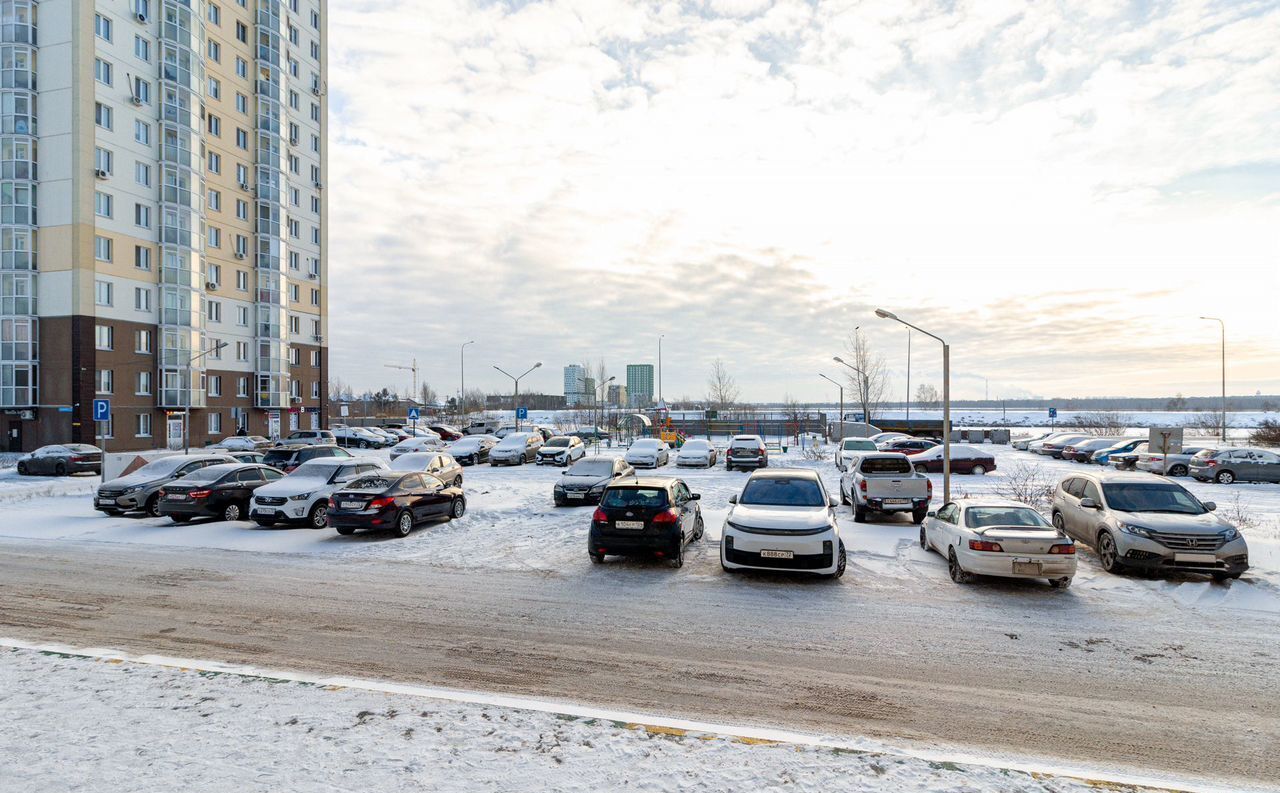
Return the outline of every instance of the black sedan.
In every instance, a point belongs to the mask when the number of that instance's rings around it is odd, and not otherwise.
[[[102,474],[102,450],[92,445],[71,443],[44,446],[19,459],[17,463],[17,472],[21,475],[52,475],[61,476],[77,473],[89,473]]]
[[[407,537],[417,523],[436,518],[454,519],[462,517],[467,509],[462,487],[449,485],[427,473],[384,470],[354,479],[332,495],[329,501],[327,516],[328,525],[343,535],[349,535],[358,529],[390,530],[396,536]]]
[[[631,466],[620,458],[598,457],[590,457],[581,459],[565,471],[563,475],[553,488],[553,498],[556,506],[566,506],[592,504],[598,503],[607,485],[618,478],[634,476],[635,472]]]
[[[247,519],[249,504],[254,489],[284,477],[280,470],[259,464],[225,463],[201,468],[167,484],[159,492],[158,511],[161,516],[167,516],[177,523],[185,522],[197,517],[213,517],[228,521]]]

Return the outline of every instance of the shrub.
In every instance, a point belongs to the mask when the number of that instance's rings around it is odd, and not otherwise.
[[[1120,413],[1116,412],[1094,411],[1075,415],[1072,420],[1077,430],[1084,433],[1095,436],[1108,436],[1123,432],[1128,426],[1127,417]]]
[[[1249,440],[1250,444],[1265,445],[1280,445],[1280,421],[1269,419],[1261,421],[1260,426],[1251,433]]]
[[[999,496],[1028,504],[1043,512],[1047,510],[1051,504],[1056,482],[1046,475],[1041,466],[1019,463],[1010,468],[1003,469],[1003,474],[993,491]]]

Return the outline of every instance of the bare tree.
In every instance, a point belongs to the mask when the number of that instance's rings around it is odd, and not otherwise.
[[[735,379],[728,371],[722,359],[718,358],[713,363],[712,372],[707,384],[708,389],[707,398],[708,407],[717,410],[726,410],[733,407],[739,396],[740,392]]]
[[[424,382],[420,384],[418,397],[421,405],[432,405],[436,403],[438,399],[438,394],[428,383]]]
[[[1179,391],[1175,397],[1167,401],[1165,408],[1166,411],[1175,412],[1181,412],[1187,410],[1188,406],[1187,400]]]
[[[847,375],[847,379],[855,396],[855,402],[860,403],[865,422],[873,423],[874,413],[878,410],[888,391],[889,381],[888,371],[883,356],[873,350],[866,338],[857,327],[846,338],[845,347],[848,363],[860,373],[851,372]]]
[[[1128,426],[1127,417],[1121,413],[1108,411],[1094,411],[1075,415],[1070,422],[1080,431],[1088,435],[1102,437],[1116,435],[1123,432]]]
[[[917,388],[915,400],[922,408],[929,409],[935,409],[939,407],[941,403],[941,397],[936,387],[931,384],[923,383]]]

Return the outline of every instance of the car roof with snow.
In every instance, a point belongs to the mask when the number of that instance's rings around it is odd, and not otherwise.
[[[1098,471],[1085,471],[1064,476],[1063,479],[1082,475],[1091,476],[1104,483],[1117,482],[1133,482],[1137,483],[1168,482],[1176,484],[1165,478],[1152,473],[1110,470],[1100,470]]]
[[[610,488],[622,486],[629,487],[646,487],[665,488],[670,486],[679,481],[677,477],[669,476],[630,476],[615,480],[609,485]]]
[[[766,469],[758,469],[750,475],[750,479],[775,479],[790,478],[797,479],[802,478],[816,480],[820,480],[819,474],[815,471],[808,469],[798,468]],[[905,455],[896,455],[898,456],[905,457]]]

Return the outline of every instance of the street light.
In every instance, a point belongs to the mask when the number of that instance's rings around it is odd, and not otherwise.
[[[460,388],[459,403],[460,417],[464,422],[466,417],[465,394],[465,350],[467,346],[476,343],[472,340],[462,344],[460,348]]]
[[[665,336],[665,334],[660,334],[658,342],[658,379],[659,401],[659,406],[663,406],[663,398],[662,377],[663,373],[662,360],[662,340]]]
[[[518,376],[512,375],[496,365],[492,367],[512,379],[514,384],[513,407],[516,414],[516,430],[520,431],[520,424],[518,400],[519,388],[519,381],[531,372],[543,365],[540,361]]]
[[[859,391],[859,398],[863,405],[863,422],[869,423],[870,419],[868,402],[869,396],[869,379],[864,371],[846,362],[838,356],[834,356],[833,360],[861,375],[863,379],[863,384]],[[843,424],[844,418],[842,414],[841,419],[841,434],[843,434]]]
[[[602,400],[603,398],[599,392],[603,388],[616,379],[616,376],[611,376],[595,387],[596,392],[596,403],[599,415],[599,421],[598,428],[603,422],[603,413],[604,413]],[[599,438],[597,430],[593,429],[593,436],[595,437],[597,449],[599,444]]]
[[[842,440],[843,436],[844,410],[844,406],[843,385],[837,381],[819,372],[819,376],[836,385],[839,390],[839,427],[837,440]]]
[[[950,502],[950,477],[951,469],[950,446],[951,427],[950,414],[950,381],[949,358],[950,351],[949,344],[940,337],[903,320],[891,312],[877,308],[874,313],[880,318],[893,320],[934,339],[940,342],[943,348],[943,466],[944,486],[943,499],[944,503]]]
[[[214,346],[189,358],[187,366],[188,370],[188,388],[184,408],[184,415],[183,428],[185,453],[190,454],[190,447],[189,443],[190,435],[189,431],[191,394],[193,382],[193,365],[196,360],[209,354],[221,350],[229,345],[224,341],[217,341]]]
[[[1222,382],[1221,425],[1221,438],[1224,443],[1226,442],[1227,413],[1226,400],[1226,380],[1225,357],[1225,323],[1221,318],[1201,316],[1200,319],[1208,321],[1215,321],[1220,324],[1221,338],[1221,360]]]

